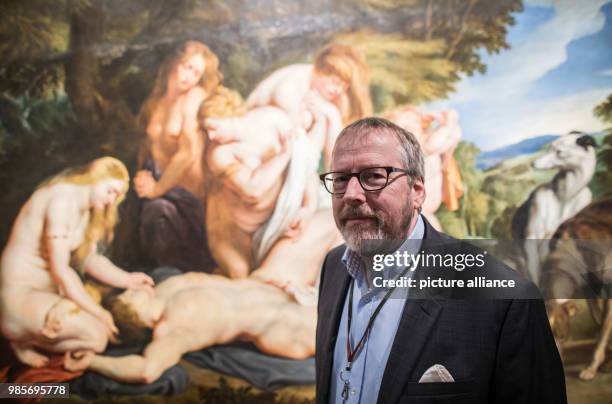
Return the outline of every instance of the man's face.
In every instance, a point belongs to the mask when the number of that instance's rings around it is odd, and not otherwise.
[[[345,195],[331,197],[335,221],[348,246],[355,251],[365,256],[373,255],[377,251],[368,251],[377,243],[362,243],[363,240],[374,239],[403,239],[407,237],[417,209],[422,205],[425,197],[424,187],[421,181],[416,179],[411,187],[405,173],[390,173],[388,185],[381,190],[373,192],[365,192],[355,177],[351,178]],[[338,141],[334,150],[331,170],[354,173],[369,167],[388,167],[404,168],[403,157],[400,143],[393,134],[382,132],[371,133],[371,134],[355,136],[345,136]]]
[[[151,304],[153,302],[155,291],[151,288],[139,288],[137,289],[128,289],[123,292],[119,297],[122,302],[128,305],[137,313],[140,320],[146,323],[148,318],[147,314]]]

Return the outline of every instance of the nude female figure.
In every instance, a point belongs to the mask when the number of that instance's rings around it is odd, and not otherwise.
[[[9,240],[3,252],[0,264],[0,297],[1,329],[20,361],[34,367],[44,366],[49,358],[39,350],[60,353],[73,350],[88,349],[98,352],[103,351],[108,341],[117,331],[111,314],[94,301],[86,291],[79,275],[86,274],[105,284],[120,288],[153,286],[153,279],[142,273],[128,273],[117,267],[97,251],[98,245],[111,243],[119,205],[127,191],[129,178],[127,168],[118,160],[108,156],[94,161],[84,167],[63,172],[40,185],[21,209],[14,223]],[[66,310],[75,314],[65,321],[63,317]]]
[[[319,153],[306,150],[310,144],[306,138],[322,131],[322,120],[315,124],[309,133],[299,137],[288,115],[281,109],[268,106],[250,110],[241,116],[234,116],[233,110],[219,111],[215,104],[227,105],[226,97],[233,97],[232,92],[225,91],[214,96],[203,106],[202,114],[207,117],[205,123],[210,140],[206,147],[207,162],[211,175],[207,204],[206,227],[210,248],[221,273],[233,278],[243,278],[249,275],[257,264],[253,249],[253,239],[256,232],[270,218],[277,206],[280,193],[285,181],[290,160],[294,152],[293,143],[301,140],[304,146],[299,152],[310,155],[310,166],[302,173],[305,183],[297,197],[298,208],[287,229],[289,235],[299,233],[301,226],[315,213],[318,187],[315,169],[317,159],[311,156]],[[218,117],[224,114],[232,117]],[[304,156],[294,156],[298,159]]]
[[[221,276],[198,273],[187,273],[166,279],[150,291],[129,290],[122,293],[114,301],[109,303],[121,330],[133,330],[136,335],[139,329],[153,329],[153,340],[145,349],[142,355],[129,355],[121,357],[106,357],[87,350],[65,354],[65,366],[68,370],[75,371],[88,369],[120,381],[135,383],[150,383],[156,380],[165,370],[179,362],[183,354],[212,346],[238,340],[251,341],[264,353],[302,360],[313,355],[315,347],[316,308],[300,306],[278,288],[252,279],[231,280]]]
[[[462,193],[463,188],[459,172],[453,154],[462,134],[457,113],[453,110],[445,111],[437,113],[425,114],[410,106],[398,108],[385,116],[406,130],[414,134],[419,141],[425,155],[425,183],[427,198],[422,208],[425,216],[436,229],[441,230],[441,226],[435,214],[443,202],[447,205],[447,209],[451,211],[458,209],[459,205],[458,200]]]
[[[323,112],[325,128],[321,136],[313,140],[316,146],[323,154],[325,164],[330,161],[331,153],[336,137],[344,126],[357,119],[371,115],[372,105],[369,93],[369,74],[366,59],[358,52],[348,45],[332,44],[323,49],[317,56],[313,64],[296,64],[284,67],[274,72],[260,83],[250,94],[246,103],[248,109],[264,106],[273,105],[288,113],[294,125],[307,130],[313,125],[315,118],[312,113],[313,104]]]
[[[171,265],[186,270],[200,270],[207,265],[206,243],[203,225],[204,219],[205,175],[202,165],[204,139],[198,119],[198,112],[202,103],[218,86],[222,78],[218,68],[218,59],[205,44],[197,41],[186,41],[171,55],[164,62],[160,68],[152,93],[143,105],[139,118],[147,136],[147,154],[134,178],[134,188],[139,197],[143,199],[140,232],[141,244],[157,265]]]

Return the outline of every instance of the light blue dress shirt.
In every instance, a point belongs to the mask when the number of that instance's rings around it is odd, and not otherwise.
[[[391,296],[383,306],[376,318],[369,336],[365,341],[361,351],[353,362],[351,372],[343,372],[344,379],[348,379],[350,387],[347,403],[356,403],[371,404],[376,403],[384,371],[406,300],[405,298],[395,298]],[[354,350],[365,330],[368,322],[387,290],[382,288],[369,288],[365,276],[363,262],[355,252],[347,248],[342,258],[343,263],[346,267],[354,283],[353,300],[353,316],[350,334],[351,338],[351,346]],[[341,371],[347,366],[347,355],[346,351],[349,293],[347,293],[340,322],[334,350],[330,388],[330,403],[344,403],[341,394],[345,384],[341,377]],[[422,240],[424,233],[424,222],[419,214],[416,225],[407,241],[397,250],[402,253],[417,254],[420,249],[422,241],[417,242],[408,240]],[[394,279],[405,267],[385,267],[384,279]],[[413,272],[409,271],[403,276],[410,277]]]

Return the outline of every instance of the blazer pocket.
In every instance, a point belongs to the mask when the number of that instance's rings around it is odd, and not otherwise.
[[[462,381],[450,382],[442,382],[424,383],[410,382],[405,385],[402,395],[404,397],[418,398],[419,397],[429,397],[450,398],[454,397],[458,398],[463,397],[468,397],[476,394],[476,379],[471,378]]]

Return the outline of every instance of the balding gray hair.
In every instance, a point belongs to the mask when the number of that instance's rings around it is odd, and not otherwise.
[[[424,167],[424,158],[421,146],[415,136],[392,122],[386,119],[378,117],[368,117],[356,121],[347,126],[341,131],[336,140],[336,146],[343,137],[351,137],[356,138],[360,136],[375,134],[386,133],[394,135],[398,140],[402,148],[404,168],[411,171],[412,175],[408,177],[411,185],[415,179],[419,179],[424,183],[425,172]]]

